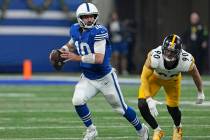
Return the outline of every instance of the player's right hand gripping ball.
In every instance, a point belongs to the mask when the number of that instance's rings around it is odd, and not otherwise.
[[[52,50],[49,57],[50,59],[50,61],[53,66],[57,71],[61,70],[61,69],[64,64],[64,60],[66,59],[60,57],[62,56],[59,56],[63,53],[59,50]]]

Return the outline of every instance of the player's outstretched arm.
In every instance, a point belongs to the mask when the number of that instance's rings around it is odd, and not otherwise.
[[[194,63],[193,69],[190,71],[189,72],[191,75],[193,79],[198,91],[197,95],[197,99],[196,104],[202,104],[205,98],[205,96],[203,90],[203,86],[201,77],[199,72],[195,64]]]

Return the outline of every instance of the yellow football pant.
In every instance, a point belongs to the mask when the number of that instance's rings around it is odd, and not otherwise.
[[[156,95],[161,87],[163,87],[165,91],[166,99],[166,104],[171,107],[177,107],[179,104],[179,100],[181,92],[180,93],[181,85],[181,74],[175,78],[169,80],[165,80],[158,78],[155,74],[151,74],[153,75],[149,77],[149,86],[150,96],[152,97]],[[139,93],[138,98],[145,98],[144,92],[146,87],[145,87],[141,85],[139,89]]]

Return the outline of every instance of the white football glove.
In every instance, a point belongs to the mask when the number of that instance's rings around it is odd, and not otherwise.
[[[197,104],[202,104],[205,98],[205,96],[203,92],[202,90],[202,92],[198,92],[197,95],[196,105]]]
[[[158,104],[162,104],[162,102],[160,102],[151,98],[152,97],[150,97],[146,99],[148,106],[153,117],[159,116],[157,115],[159,114],[157,109],[156,106]]]

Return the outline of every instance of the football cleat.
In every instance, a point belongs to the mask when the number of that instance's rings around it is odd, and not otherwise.
[[[140,138],[140,140],[149,140],[149,128],[144,124],[142,124],[142,129],[141,130],[137,132]]]
[[[92,125],[94,126],[92,126],[88,128],[87,129],[83,140],[94,140],[98,134],[97,129],[96,131],[96,126]]]
[[[173,136],[172,140],[182,140],[182,128],[180,127],[174,127],[173,132]]]
[[[164,131],[162,130],[155,130],[153,136],[153,140],[161,140],[161,139],[164,135]]]

